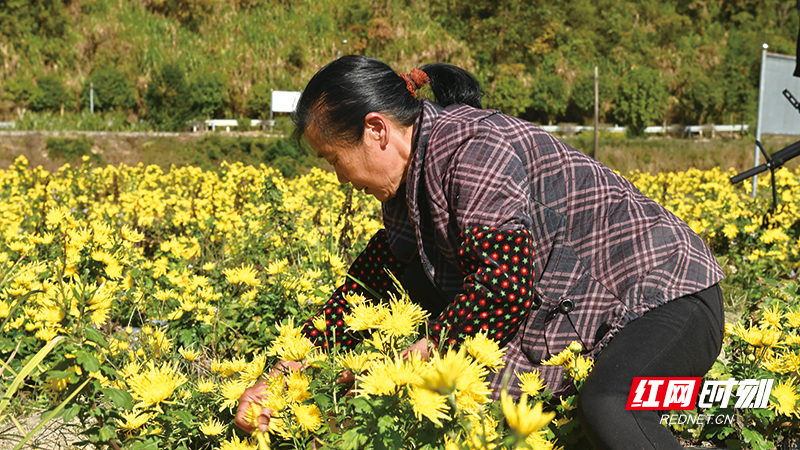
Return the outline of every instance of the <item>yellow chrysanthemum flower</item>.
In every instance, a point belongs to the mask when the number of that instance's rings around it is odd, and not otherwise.
[[[429,315],[418,305],[402,298],[390,300],[389,307],[385,312],[382,319],[377,328],[390,337],[401,337],[410,335]]]
[[[522,392],[527,394],[530,396],[534,396],[540,393],[544,389],[545,385],[540,376],[540,372],[537,370],[520,374],[515,371],[515,374],[519,380],[519,385]]]
[[[301,402],[311,397],[311,395],[309,391],[310,381],[305,375],[304,373],[298,370],[299,371],[291,371],[289,375],[286,378],[287,394],[289,398],[296,402]]]
[[[493,450],[500,447],[496,442],[500,437],[497,431],[498,424],[492,415],[488,415],[481,411],[467,414],[469,425],[468,431],[459,433],[459,445],[455,448],[465,448],[469,450]]]
[[[528,404],[528,395],[523,393],[519,403],[515,406],[511,398],[504,389],[501,393],[501,408],[508,424],[510,428],[523,437],[526,438],[532,433],[547,425],[556,414],[552,412],[546,413],[542,413],[542,403],[538,402],[532,409]]]
[[[783,373],[791,373],[800,372],[800,354],[792,353],[793,352],[788,352],[783,355],[782,362]]]
[[[476,362],[472,361],[458,377],[456,381],[456,387],[455,394],[458,407],[462,410],[475,414],[480,410],[480,404],[488,403],[491,392],[485,378],[488,373],[487,369]]]
[[[166,335],[164,331],[160,329],[156,329],[147,337],[147,342],[157,359],[171,352],[172,347],[172,340],[166,337]]]
[[[315,316],[312,320],[312,322],[315,328],[319,331],[325,331],[326,327],[327,327],[326,320],[325,316],[321,314],[317,316]]]
[[[129,412],[127,411],[123,411],[119,413],[126,422],[118,422],[117,426],[122,430],[131,431],[141,428],[155,416],[155,414],[136,411]]]
[[[242,372],[247,368],[248,364],[244,358],[238,357],[240,358],[236,358],[226,361],[225,362],[226,368],[225,373],[229,376],[233,374]]]
[[[257,277],[257,272],[250,266],[245,265],[239,268],[233,269],[226,269],[222,272],[226,277],[227,281],[232,284],[244,283],[252,287],[257,287],[261,284]]]
[[[247,388],[249,386],[239,380],[230,380],[220,385],[220,394],[223,400],[222,408],[232,408],[236,406],[241,396]]]
[[[758,328],[754,327],[745,328],[742,323],[736,323],[732,329],[732,334],[740,338],[746,342],[750,345],[756,347],[763,347],[762,338],[762,332]]]
[[[285,270],[288,265],[288,260],[285,258],[281,259],[270,262],[266,269],[266,273],[269,275],[277,275],[281,273]]]
[[[430,361],[430,367],[428,371],[422,375],[422,382],[420,386],[443,395],[448,395],[455,390],[457,381],[460,375],[466,372],[471,364],[466,353],[466,349],[462,348],[457,352],[450,348],[442,357],[438,352]]]
[[[123,239],[132,243],[140,242],[144,240],[144,235],[135,230],[128,226],[128,224],[124,224],[120,229],[120,233]]]
[[[289,399],[281,390],[279,385],[279,389],[269,389],[270,393],[267,399],[263,404],[263,406],[275,412],[279,412],[284,410],[289,404]],[[302,395],[299,397],[303,397]]]
[[[128,381],[133,399],[141,401],[140,406],[145,407],[153,405],[157,405],[168,400],[176,389],[187,381],[186,376],[178,372],[175,367],[165,364],[156,368],[154,361],[149,361],[146,371],[132,375]]]
[[[467,351],[475,360],[484,365],[494,372],[505,366],[505,362],[503,359],[506,349],[500,347],[496,341],[487,337],[486,333],[480,333],[472,337],[466,338],[463,344]]]
[[[353,305],[350,312],[344,316],[344,321],[350,331],[363,331],[367,330],[378,329],[388,313],[387,308],[383,305],[374,305],[365,302],[361,304]]]
[[[255,428],[259,426],[258,419],[260,416],[263,409],[262,405],[252,401],[250,405],[245,412],[244,418],[244,422]]]
[[[423,416],[427,418],[432,422],[438,426],[442,427],[441,419],[449,420],[447,413],[449,410],[446,397],[432,391],[422,388],[411,387],[408,392],[409,401],[417,418],[421,420]]]
[[[793,332],[788,333],[784,338],[784,343],[789,346],[794,345],[800,344],[800,334]]]
[[[800,328],[800,310],[791,310],[785,313],[784,317],[787,321],[788,327],[793,328]]]
[[[125,380],[137,374],[141,371],[141,365],[136,361],[132,361],[127,364],[120,370],[118,372]]]
[[[248,384],[254,382],[260,378],[264,371],[266,364],[267,355],[263,353],[260,353],[240,371],[240,376],[242,380]]]
[[[230,440],[224,441],[221,443],[220,450],[259,450],[259,445],[256,441],[255,443],[246,438],[241,440],[235,435],[233,435]]]
[[[369,371],[359,377],[359,384],[358,391],[363,394],[371,396],[391,395],[400,387],[411,384],[418,384],[422,381],[419,372],[422,368],[419,357],[412,355],[411,360],[405,360],[398,358],[387,358],[383,360],[375,361],[369,366]]]
[[[723,228],[722,232],[725,237],[729,239],[733,239],[738,235],[739,231],[739,229],[737,225],[733,223],[727,223]]]
[[[292,411],[299,426],[307,433],[313,433],[321,426],[322,420],[322,415],[320,409],[315,405],[297,404],[292,407]]]
[[[590,373],[593,366],[594,361],[579,355],[573,359],[573,363],[569,367],[568,371],[570,377],[577,381],[581,381],[587,378],[588,374]]]
[[[566,367],[567,365],[571,364],[574,357],[574,352],[567,348],[566,349],[548,359],[549,360],[542,361],[542,365],[549,366],[547,365],[554,366],[558,365]]]
[[[554,450],[554,443],[546,439],[547,432],[546,428],[532,433],[529,435],[525,442],[530,446],[532,450]]]
[[[269,353],[271,355],[278,355],[280,359],[290,361],[299,361],[305,359],[314,348],[313,342],[304,337],[299,338],[280,340],[277,339],[270,348]]]
[[[796,406],[798,401],[800,399],[800,395],[795,384],[795,378],[790,378],[792,379],[785,380],[772,388],[771,395],[775,397],[776,401],[774,403],[770,398],[769,408],[774,410],[778,414],[789,416],[793,415],[796,417],[800,417]]]
[[[369,364],[375,357],[373,353],[363,352],[358,353],[351,351],[346,352],[338,355],[338,364],[339,364],[346,369],[350,370],[357,374],[367,370]]]
[[[348,292],[343,295],[344,299],[346,300],[349,305],[354,306],[362,305],[367,301],[365,297],[361,294],[357,292]]]
[[[209,379],[206,379],[198,381],[197,386],[197,391],[201,393],[208,393],[213,392],[216,388],[216,384],[213,380]]]
[[[329,361],[329,354],[325,351],[321,350],[319,347],[315,347],[306,357],[304,361],[307,365],[314,367],[322,367],[321,364]]]
[[[763,346],[768,347],[775,347],[780,345],[780,341],[782,334],[781,330],[774,328],[768,328],[761,331],[761,342]]]
[[[193,349],[188,349],[188,350],[181,347],[178,352],[182,355],[185,360],[190,361],[194,361],[200,356],[200,352]]]
[[[210,366],[210,371],[215,374],[223,374],[226,370],[226,366],[225,362],[219,361],[215,359],[211,361]]]
[[[784,316],[779,304],[775,303],[772,308],[762,308],[762,317],[760,322],[761,326],[765,328],[772,327],[782,329],[781,320]]]
[[[578,407],[570,403],[574,401],[569,399],[574,399],[574,397],[569,397],[566,399],[562,398],[564,397],[559,397],[559,400],[563,408],[568,411],[573,410]]]
[[[202,433],[208,436],[217,436],[223,433],[225,429],[221,422],[218,421],[214,418],[210,418],[208,422],[202,424],[199,429]]]
[[[298,361],[304,359],[315,346],[304,336],[302,331],[302,327],[295,325],[292,317],[284,324],[278,325],[278,336],[273,342],[267,354],[271,356],[279,356],[280,359],[294,361]]]
[[[60,207],[51,209],[46,216],[46,223],[48,227],[53,228],[58,226],[62,224],[66,219],[69,215],[69,208],[65,206]]]

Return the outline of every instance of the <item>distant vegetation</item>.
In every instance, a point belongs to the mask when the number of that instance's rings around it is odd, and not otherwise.
[[[404,71],[427,62],[440,61],[461,65],[476,74],[488,95],[486,105],[537,122],[589,122],[592,113],[594,65],[599,66],[602,121],[626,125],[636,135],[646,126],[665,123],[754,123],[761,43],[769,43],[771,51],[794,55],[798,23],[796,3],[790,0],[683,0],[653,1],[570,0],[562,2],[473,0],[465,3],[448,0],[301,0],[297,1],[211,0],[0,0],[0,120],[15,120],[45,128],[53,121],[41,120],[42,115],[56,116],[77,128],[177,130],[190,120],[208,118],[266,118],[269,113],[269,90],[300,90],[314,72],[340,52],[375,56]],[[92,84],[97,119],[86,118]]]

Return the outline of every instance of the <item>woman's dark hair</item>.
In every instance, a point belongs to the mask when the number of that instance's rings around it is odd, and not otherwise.
[[[365,116],[370,112],[378,112],[388,115],[404,126],[411,126],[422,112],[422,103],[407,87],[406,82],[390,67],[378,59],[356,55],[350,55],[339,58],[325,66],[312,77],[299,99],[293,118],[296,128],[294,136],[299,139],[311,125],[324,140],[355,144],[363,137]],[[481,94],[479,83],[471,74],[456,66],[437,63],[420,67],[430,78],[430,85],[437,103],[444,107],[457,102],[481,108]]]

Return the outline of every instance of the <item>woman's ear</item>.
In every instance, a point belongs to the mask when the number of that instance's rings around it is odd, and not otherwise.
[[[365,142],[378,144],[382,150],[388,145],[390,134],[390,123],[388,118],[380,113],[376,112],[370,112],[365,117]]]

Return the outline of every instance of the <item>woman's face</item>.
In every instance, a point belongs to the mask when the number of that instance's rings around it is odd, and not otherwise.
[[[360,143],[356,145],[325,141],[313,127],[309,127],[305,134],[308,143],[318,156],[324,158],[335,170],[340,183],[351,183],[356,190],[362,190],[383,202],[395,197],[401,185],[405,182],[411,154],[411,143],[412,127],[400,127],[392,120],[378,113],[367,114],[364,136]]]

